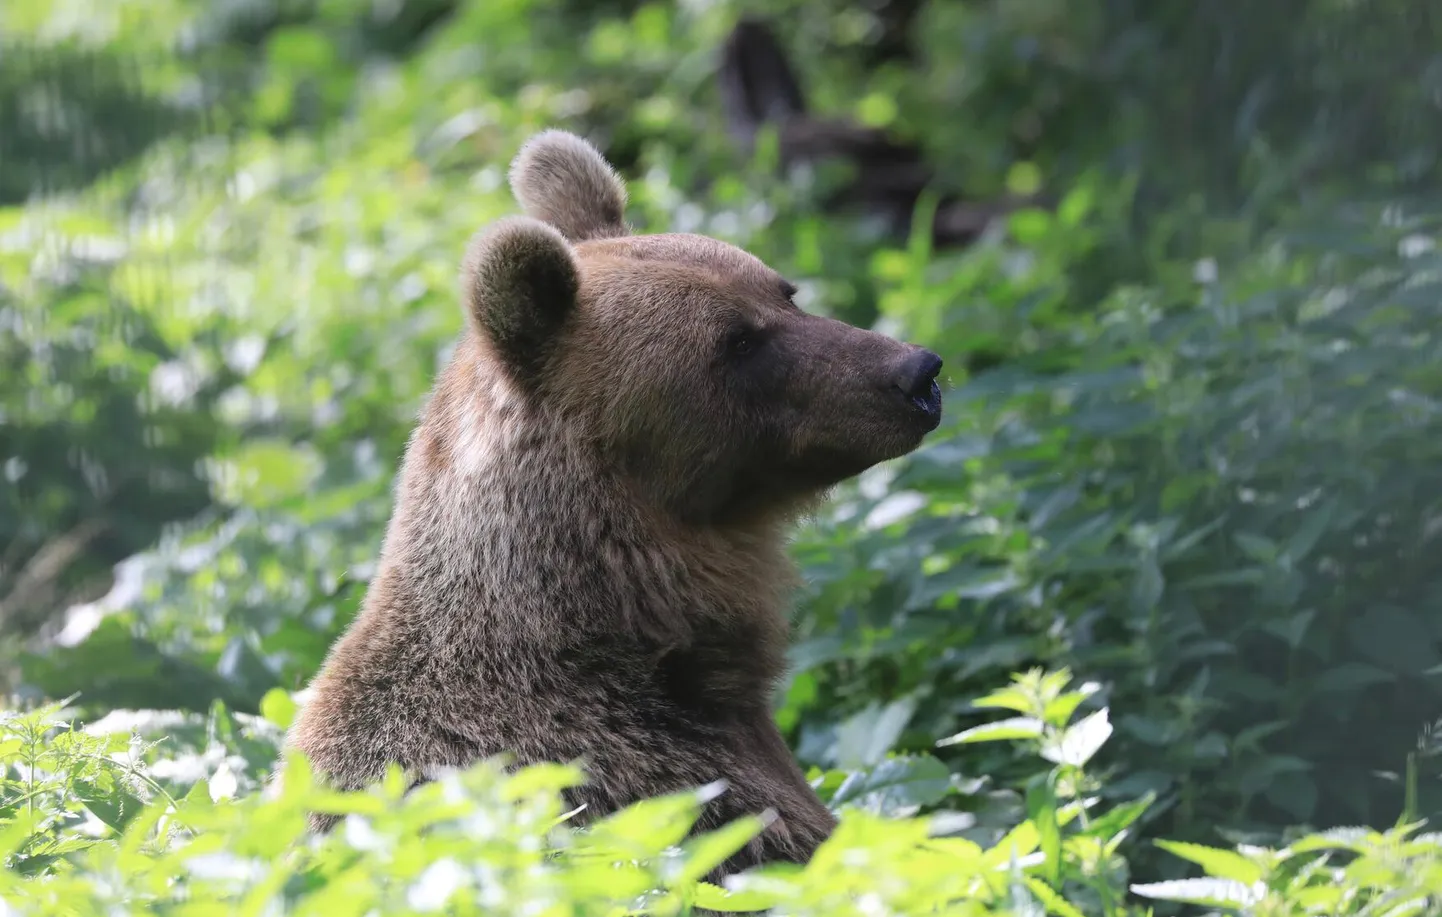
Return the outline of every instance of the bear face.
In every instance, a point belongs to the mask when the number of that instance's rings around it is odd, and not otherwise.
[[[470,324],[480,355],[480,371],[513,393],[520,410],[545,414],[589,447],[658,505],[686,522],[702,525],[745,522],[798,509],[843,479],[912,450],[940,423],[939,357],[922,348],[803,311],[791,301],[796,287],[759,259],[723,241],[691,234],[632,235],[624,223],[625,187],[594,147],[573,135],[550,130],[531,139],[514,161],[510,183],[529,216],[504,219],[471,240],[463,272]]]

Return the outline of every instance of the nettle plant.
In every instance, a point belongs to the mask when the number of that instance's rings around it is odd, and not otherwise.
[[[1077,795],[1084,756],[1069,752],[1052,783],[1061,789],[989,847],[945,831],[945,818],[889,817],[842,803],[842,827],[808,866],[758,869],[724,890],[697,879],[762,829],[763,819],[742,819],[716,832],[688,837],[702,803],[722,786],[642,802],[584,830],[571,830],[560,792],[585,775],[571,765],[538,766],[509,773],[491,761],[408,792],[398,773],[367,792],[331,793],[315,786],[303,758],[287,766],[279,791],[262,789],[267,767],[256,748],[274,747],[295,706],[278,690],[267,697],[263,718],[232,714],[219,704],[208,715],[118,714],[85,728],[67,722],[60,705],[6,714],[0,724],[0,853],[7,865],[0,887],[7,914],[90,913],[131,906],[155,913],[245,912],[346,913],[484,912],[500,906],[543,913],[681,913],[694,908],[803,914],[952,912],[980,914],[1042,907],[1059,914],[1081,913],[1061,897],[1069,883],[1099,887],[1096,851],[1112,852],[1140,805],[1101,819],[1086,815],[1088,801]],[[1049,708],[1034,711],[1056,730],[1086,692],[1052,693]],[[323,839],[306,834],[304,815],[310,808],[344,815],[340,829]],[[1060,742],[1082,752],[1099,737],[1096,713]]]
[[[771,866],[734,877],[725,889],[697,879],[762,829],[763,818],[742,819],[711,833],[690,835],[701,804],[722,786],[643,801],[583,830],[570,829],[561,791],[585,775],[569,764],[535,766],[509,773],[495,760],[408,791],[399,772],[366,792],[334,793],[315,786],[304,758],[288,764],[278,789],[262,789],[268,764],[256,749],[275,746],[295,706],[282,691],[268,695],[264,717],[236,716],[218,705],[205,717],[139,714],[81,727],[64,721],[62,705],[4,714],[0,727],[0,912],[25,916],[138,911],[159,914],[339,914],[388,913],[684,914],[698,910],[792,914],[1139,914],[1138,898],[1194,903],[1246,914],[1414,914],[1436,905],[1442,892],[1442,844],[1410,825],[1379,833],[1361,829],[1308,836],[1283,849],[1218,849],[1162,842],[1163,848],[1206,869],[1205,878],[1129,886],[1123,846],[1151,798],[1101,807],[1088,765],[1112,732],[1105,706],[1077,715],[1099,690],[1093,682],[1071,689],[1069,673],[1032,671],[974,704],[1014,714],[947,738],[943,744],[1013,741],[1051,766],[1026,789],[1027,817],[988,846],[966,838],[946,813],[892,818],[843,802],[840,828],[807,866]],[[312,808],[343,815],[340,829],[322,838],[306,833],[305,813]],[[817,784],[844,783],[856,775],[822,774]],[[153,739],[146,734],[169,729],[175,736]]]

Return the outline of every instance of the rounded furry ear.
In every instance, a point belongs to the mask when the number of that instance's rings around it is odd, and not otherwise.
[[[529,217],[506,217],[471,237],[461,271],[468,319],[479,333],[490,342],[520,380],[538,377],[561,329],[577,302],[580,275],[569,244],[556,228]]]
[[[555,227],[571,242],[578,243],[589,239],[610,238],[629,234],[623,218],[628,195],[624,182],[596,148],[580,137],[562,130],[546,130],[535,135],[525,143],[511,164],[509,178],[512,192],[528,214]]]

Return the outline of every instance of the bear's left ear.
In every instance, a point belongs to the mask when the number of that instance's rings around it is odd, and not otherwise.
[[[555,227],[571,242],[577,243],[592,239],[620,237],[629,234],[623,219],[627,197],[624,182],[596,148],[579,136],[560,130],[546,130],[535,135],[525,143],[511,164],[509,178],[512,192],[528,214]]]
[[[468,246],[462,271],[468,318],[477,332],[490,341],[521,382],[540,376],[559,331],[576,305],[579,288],[578,269],[568,242],[554,227],[528,217],[507,217],[475,235]]]

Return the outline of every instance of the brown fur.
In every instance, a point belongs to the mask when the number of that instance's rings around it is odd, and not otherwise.
[[[513,162],[509,174],[513,193],[526,211],[537,219],[550,223],[572,242],[625,235],[624,211],[627,197],[624,185],[611,167],[586,140],[563,131],[547,130],[535,135],[522,148]],[[565,194],[557,195],[553,191],[559,181],[569,185]]]
[[[408,447],[378,571],[359,617],[332,650],[289,737],[336,786],[361,788],[395,761],[422,779],[435,769],[506,753],[517,763],[580,760],[591,779],[573,795],[591,818],[645,797],[725,779],[729,789],[707,806],[702,828],[770,808],[779,816],[762,836],[718,871],[717,876],[768,860],[806,861],[835,823],[808,785],[770,716],[771,694],[783,669],[787,596],[795,577],[783,547],[787,526],[831,485],[873,464],[907,452],[936,424],[939,401],[925,411],[895,390],[921,349],[798,310],[787,283],[754,256],[698,235],[626,235],[619,211],[625,192],[598,153],[574,136],[548,131],[527,145],[512,170],[512,185],[532,216],[504,219],[472,240],[463,269],[468,321],[454,357],[441,374]],[[749,354],[732,350],[743,330],[754,343]]]

